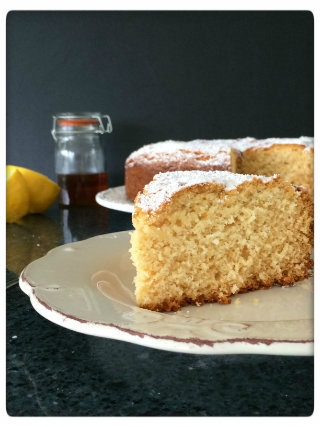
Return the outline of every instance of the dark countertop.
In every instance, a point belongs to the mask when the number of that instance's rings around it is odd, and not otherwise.
[[[84,335],[65,329],[42,318],[32,307],[27,297],[15,283],[7,289],[7,413],[12,416],[237,416],[307,416],[313,413],[313,357],[296,357],[253,355],[228,355],[209,356],[182,354],[156,350],[124,342]],[[62,209],[55,205],[44,215],[30,215],[24,218],[21,224],[7,224],[7,283],[18,274],[29,262],[43,255],[51,248],[61,244],[84,239],[100,234],[131,229],[131,215],[99,207]]]

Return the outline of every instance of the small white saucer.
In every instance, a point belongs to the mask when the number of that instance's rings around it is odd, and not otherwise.
[[[120,186],[118,187],[113,187],[98,193],[96,196],[96,202],[102,206],[112,209],[125,212],[132,213],[133,211],[134,204],[126,195],[124,186]]]

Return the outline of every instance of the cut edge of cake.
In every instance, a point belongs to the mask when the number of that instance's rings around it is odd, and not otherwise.
[[[139,262],[138,246],[142,243],[138,241],[139,226],[146,229],[150,226],[149,230],[161,233],[161,223],[165,220],[169,207],[184,194],[195,195],[206,191],[213,192],[219,195],[219,203],[231,203],[232,196],[229,201],[229,196],[240,194],[247,186],[268,187],[277,187],[283,189],[283,194],[287,193],[289,197],[296,197],[296,203],[300,199],[304,209],[306,218],[310,219],[310,227],[304,230],[306,234],[304,246],[306,253],[300,255],[302,266],[298,273],[287,271],[279,273],[276,280],[269,278],[255,279],[246,286],[239,287],[235,284],[229,285],[229,291],[201,294],[195,297],[185,296],[180,299],[166,299],[161,302],[153,301],[144,302],[139,293],[139,284],[136,276],[137,302],[140,307],[158,311],[175,311],[188,304],[202,305],[206,302],[212,302],[229,303],[231,294],[270,287],[274,284],[289,285],[310,276],[309,270],[312,266],[311,254],[313,233],[312,220],[313,205],[308,191],[300,186],[295,186],[283,180],[277,175],[270,177],[235,174],[230,172],[220,171],[210,172],[191,171],[187,172],[170,172],[156,175],[153,181],[145,187],[144,191],[139,193],[136,199],[133,217],[133,222],[136,229],[133,233],[132,240],[131,256],[136,267]],[[144,292],[148,293],[147,280],[143,284]],[[159,194],[164,185],[167,190]],[[147,239],[147,235],[145,235],[143,245]]]

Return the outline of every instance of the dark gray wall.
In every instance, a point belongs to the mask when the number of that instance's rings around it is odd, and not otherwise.
[[[114,125],[114,133],[103,138],[107,158],[110,186],[123,184],[123,163],[128,154],[141,145],[165,139],[224,138],[251,136],[261,137],[313,135],[313,15],[309,12],[9,12],[7,19],[7,163],[20,165],[40,171],[54,178],[54,143],[50,135],[52,113],[60,111],[98,111],[110,114]]]

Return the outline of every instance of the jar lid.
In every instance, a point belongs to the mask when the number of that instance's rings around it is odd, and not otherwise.
[[[97,119],[58,119],[58,124],[61,126],[85,126],[97,124],[99,123],[99,120]]]
[[[73,113],[57,113],[53,115],[53,120],[52,137],[56,140],[57,135],[87,133],[99,133],[97,134],[112,133],[112,125],[110,117],[107,115],[103,115],[98,112],[93,112]],[[104,119],[106,119],[106,123],[104,123]]]

